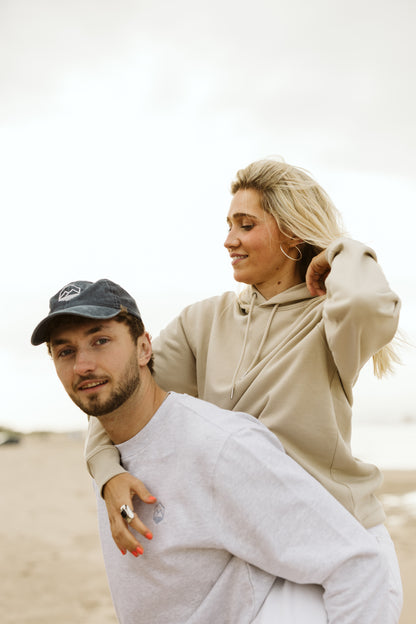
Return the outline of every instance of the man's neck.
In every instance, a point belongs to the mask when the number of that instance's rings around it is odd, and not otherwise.
[[[139,387],[137,392],[131,397],[116,411],[101,417],[100,421],[114,444],[120,444],[132,438],[144,428],[151,419],[165,399],[168,394],[156,384],[152,377],[143,380]]]

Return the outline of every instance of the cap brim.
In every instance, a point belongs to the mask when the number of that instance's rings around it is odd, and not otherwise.
[[[32,345],[37,346],[49,340],[51,323],[56,317],[65,315],[76,316],[93,319],[102,319],[104,320],[113,318],[118,315],[121,311],[120,309],[116,310],[114,308],[110,308],[84,305],[85,306],[75,306],[71,308],[58,311],[49,315],[39,323],[33,332],[31,338]]]

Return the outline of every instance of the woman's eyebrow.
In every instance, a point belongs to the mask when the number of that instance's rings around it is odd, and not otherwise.
[[[235,219],[247,217],[256,220],[258,220],[258,217],[252,214],[243,212],[236,212],[238,213],[233,213],[231,216],[231,218],[227,216],[227,221],[228,223],[231,219]]]

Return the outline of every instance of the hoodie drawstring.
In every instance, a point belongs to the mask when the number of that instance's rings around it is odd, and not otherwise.
[[[251,298],[249,312],[245,331],[244,335],[243,344],[239,360],[232,379],[231,388],[230,399],[233,398],[236,379],[238,372],[244,356],[247,342],[248,333],[252,315],[253,307],[253,301],[256,297],[256,293],[254,291]]]
[[[259,357],[264,344],[268,335],[268,334],[273,318],[278,307],[278,304],[275,304],[273,307],[269,317],[269,319],[262,338],[261,342],[255,355],[247,370],[247,372],[252,368],[253,368]]]
[[[232,379],[231,388],[230,399],[233,399],[234,391],[236,383],[236,379],[242,362],[244,357],[247,344],[249,330],[254,308],[254,300],[257,294],[253,291],[251,299],[247,323],[244,335],[243,344],[239,360]],[[267,325],[263,334],[262,339],[254,357],[247,370],[246,373],[254,366],[260,354],[265,342],[275,313],[279,304],[275,304],[272,309]]]

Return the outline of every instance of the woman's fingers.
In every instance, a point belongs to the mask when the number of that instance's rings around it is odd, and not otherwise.
[[[330,271],[330,266],[327,260],[325,250],[313,258],[310,263],[307,270],[305,279],[307,287],[312,296],[320,296],[326,293],[325,281]]]
[[[143,535],[146,539],[150,540],[154,537],[152,533],[145,524],[141,521],[139,517],[135,513],[134,517],[129,526],[136,530],[139,533]]]
[[[143,545],[138,541],[130,530],[128,525],[119,512],[114,515],[109,513],[110,525],[113,539],[123,555],[129,552],[136,557],[143,553]]]
[[[140,519],[135,512],[132,519],[124,512],[125,518],[122,517],[121,508],[127,505],[129,510],[133,511],[133,496],[136,495],[144,502],[151,504],[155,502],[156,498],[152,496],[142,482],[128,473],[121,473],[108,481],[103,489],[103,495],[107,507],[112,535],[115,542],[123,554],[130,552],[136,557],[143,553],[143,546],[129,529],[132,528],[146,538],[150,540],[153,536],[150,530]]]
[[[156,502],[156,498],[153,496],[151,494],[143,483],[138,479],[127,473],[129,475],[131,482],[130,488],[133,496],[135,493],[143,502],[152,504],[152,503]]]
[[[326,294],[326,290],[325,281],[330,271],[323,273],[316,273],[312,274],[307,278],[306,282],[308,289],[312,296],[321,296]]]

